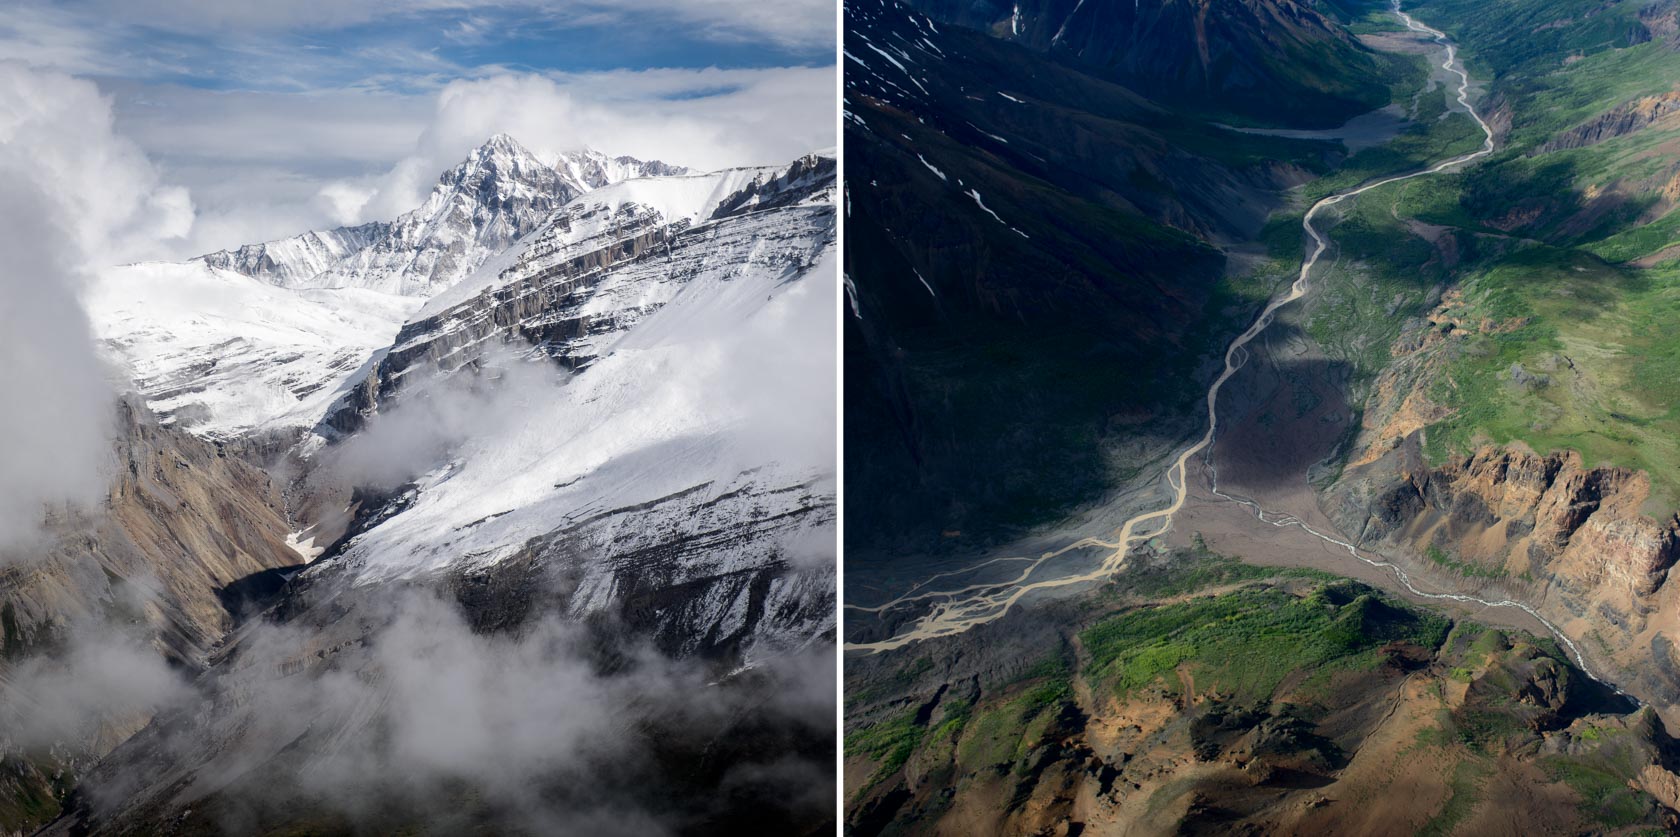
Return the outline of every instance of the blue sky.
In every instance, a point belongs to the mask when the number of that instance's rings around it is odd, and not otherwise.
[[[434,176],[492,133],[507,131],[542,155],[583,145],[704,168],[775,162],[833,143],[834,0],[265,0],[0,0],[0,58],[93,81],[111,102],[117,133],[136,142],[170,183],[188,189],[198,216],[191,234],[178,245],[180,256],[342,223],[390,217],[418,203]]]
[[[720,8],[710,19],[673,16],[669,6],[622,11],[565,3],[468,3],[452,8],[418,8],[401,11],[345,15],[341,22],[302,14],[292,18],[257,17],[243,22],[231,17],[154,16],[137,3],[113,8],[91,0],[79,0],[52,8],[19,6],[20,13],[37,18],[37,24],[74,29],[98,45],[100,58],[89,57],[90,75],[172,83],[204,88],[279,91],[357,88],[416,92],[448,80],[502,70],[572,73],[655,67],[729,69],[831,64],[834,50],[814,14],[806,25],[768,29],[750,26]],[[0,22],[0,31],[19,28]]]

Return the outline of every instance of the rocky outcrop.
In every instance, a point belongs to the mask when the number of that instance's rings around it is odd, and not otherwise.
[[[1514,575],[1548,575],[1565,589],[1585,594],[1608,584],[1645,596],[1657,592],[1680,553],[1680,517],[1659,522],[1643,515],[1640,510],[1651,489],[1646,475],[1620,468],[1586,468],[1573,450],[1543,456],[1520,448],[1484,447],[1471,455],[1432,469],[1423,464],[1415,443],[1400,447],[1396,479],[1370,495],[1369,515],[1349,527],[1367,540],[1377,539],[1453,551],[1493,571]],[[1358,512],[1343,508],[1344,519]]]
[[[279,490],[267,474],[219,445],[161,425],[142,407],[128,401],[119,405],[115,475],[104,507],[53,519],[48,545],[32,554],[9,556],[0,566],[0,610],[4,611],[3,644],[12,657],[48,647],[79,621],[118,617],[143,623],[161,653],[186,666],[199,666],[234,622],[223,593],[242,579],[304,561],[286,542],[290,532]]]
[[[1673,0],[1657,0],[1640,9],[1638,17],[1647,34],[1649,39],[1659,40],[1672,49],[1680,48],[1680,4]]]
[[[1563,133],[1540,147],[1539,153],[1591,146],[1632,133],[1669,118],[1680,111],[1680,90],[1659,95],[1645,97],[1623,104]]]
[[[1470,454],[1434,466],[1424,460],[1419,431],[1376,460],[1350,468],[1324,498],[1325,512],[1355,541],[1391,557],[1429,587],[1525,602],[1566,633],[1603,677],[1652,705],[1671,720],[1680,716],[1680,672],[1670,639],[1680,628],[1675,619],[1676,585],[1666,584],[1680,553],[1680,517],[1652,517],[1645,508],[1650,494],[1649,476],[1621,467],[1587,467],[1573,450],[1541,455],[1521,446],[1485,446]]]
[[[61,658],[78,637],[123,637],[121,646],[143,656],[154,652],[170,665],[190,673],[199,671],[232,627],[243,603],[303,559],[287,545],[289,528],[279,495],[269,476],[223,446],[159,424],[142,406],[127,401],[118,406],[113,479],[104,505],[50,519],[44,546],[0,557],[0,833],[19,828],[26,834],[53,816],[80,772],[148,723],[150,713],[105,694],[79,695],[86,704],[49,714],[80,719],[47,752],[19,742],[34,737],[9,725],[17,721],[8,711],[21,693],[24,706],[34,698],[17,683],[17,672],[42,658]],[[162,668],[160,664],[119,655],[101,659],[96,665]],[[76,676],[96,678],[82,689],[100,691],[99,676],[122,680],[127,669],[99,672],[76,669]]]
[[[516,351],[540,354],[572,373],[587,369],[614,339],[657,310],[694,277],[721,264],[793,269],[809,265],[835,225],[833,205],[811,200],[835,185],[835,158],[813,155],[757,178],[722,196],[714,208],[696,223],[687,217],[669,218],[656,208],[631,201],[614,204],[578,201],[555,213],[485,289],[459,303],[432,306],[400,330],[390,350],[378,358],[323,419],[323,427],[337,434],[353,432],[400,390],[410,369],[426,366],[444,374],[478,363],[494,346],[511,346]]]

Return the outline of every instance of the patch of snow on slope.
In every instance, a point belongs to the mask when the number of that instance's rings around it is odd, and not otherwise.
[[[304,563],[312,562],[325,552],[325,546],[316,546],[314,536],[304,537],[304,532],[296,532],[288,535],[286,545],[302,558]]]
[[[927,290],[932,297],[937,298],[937,295],[931,286],[923,276],[918,271],[912,270],[916,277]]]
[[[745,167],[704,174],[639,178],[608,185],[573,199],[545,221],[543,225],[489,261],[465,279],[436,294],[422,309],[420,317],[431,316],[460,304],[485,291],[505,283],[504,274],[526,257],[534,245],[545,239],[556,248],[554,252],[542,255],[545,262],[559,262],[585,248],[570,245],[593,241],[623,229],[635,233],[627,207],[657,214],[656,223],[700,223],[710,217],[727,198],[754,183],[776,176],[778,167]],[[564,234],[555,229],[555,224],[563,218],[567,225]]]
[[[970,189],[966,192],[977,204],[980,208],[1000,223],[1008,227],[1014,232],[1024,238],[1031,238],[1027,234],[1016,228],[1006,223],[997,213],[986,206],[980,194],[977,190]]]
[[[773,176],[779,170],[775,167],[745,167],[698,175],[641,178],[625,181],[598,189],[576,199],[570,205],[588,205],[602,207],[616,213],[624,204],[633,204],[658,211],[669,223],[684,219],[694,224],[710,216],[726,198],[758,180]]]
[[[651,501],[701,486],[694,503],[720,497],[741,486],[744,472],[759,484],[778,486],[813,482],[834,491],[834,281],[837,261],[832,241],[809,269],[740,270],[734,265],[718,265],[684,285],[671,301],[629,330],[596,364],[567,382],[527,388],[519,394],[520,408],[491,432],[469,440],[457,451],[454,464],[421,478],[414,504],[350,544],[345,557],[361,565],[364,581],[421,573],[460,563],[488,564],[517,552],[528,540],[605,510]]]
[[[260,429],[312,426],[326,410],[339,387],[374,352],[388,344],[421,301],[359,289],[292,290],[276,287],[244,275],[196,263],[144,263],[105,270],[90,290],[85,301],[99,340],[131,373],[150,407],[166,420],[205,435],[221,438]]]

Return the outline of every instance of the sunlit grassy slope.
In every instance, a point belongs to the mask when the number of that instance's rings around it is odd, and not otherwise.
[[[1577,129],[1619,109],[1638,109],[1680,89],[1680,51],[1640,23],[1640,3],[1609,4],[1571,0],[1427,0],[1407,7],[1457,39],[1474,78],[1485,87],[1480,107],[1506,129],[1497,155],[1461,174],[1418,180],[1370,193],[1349,208],[1335,232],[1340,266],[1327,274],[1308,329],[1354,364],[1365,381],[1389,362],[1389,346],[1406,317],[1426,314],[1440,288],[1456,286],[1465,294],[1461,320],[1494,324],[1456,345],[1428,394],[1453,413],[1427,431],[1428,451],[1438,459],[1483,443],[1525,442],[1539,451],[1577,449],[1589,464],[1609,463],[1644,469],[1652,475],[1660,502],[1671,506],[1680,501],[1680,250],[1669,252],[1680,240],[1680,117],[1586,135]],[[1447,121],[1432,131],[1443,152],[1457,139]],[[1444,232],[1451,249],[1435,242]]]

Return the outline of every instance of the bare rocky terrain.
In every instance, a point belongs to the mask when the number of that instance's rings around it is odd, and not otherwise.
[[[954,638],[927,642],[915,653],[853,661],[849,713],[864,723],[848,739],[846,770],[850,831],[857,834],[1420,833],[1514,828],[1521,833],[1571,834],[1603,828],[1674,826],[1676,747],[1661,718],[1575,670],[1555,643],[1469,621],[1452,623],[1385,598],[1368,587],[1308,570],[1253,570],[1181,553],[1080,605],[1022,614]],[[893,691],[866,688],[865,683],[895,683]],[[1053,615],[1061,628],[1040,628]]]

